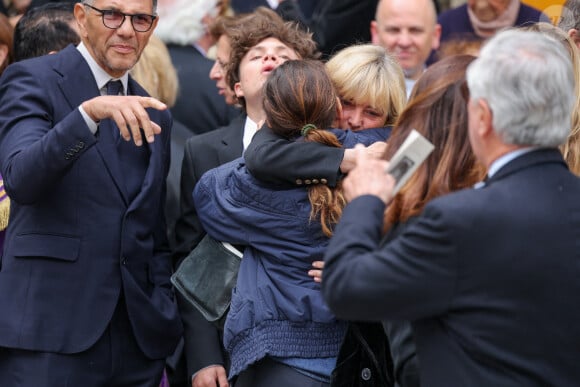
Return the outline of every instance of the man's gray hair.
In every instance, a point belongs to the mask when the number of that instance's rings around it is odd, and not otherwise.
[[[94,4],[94,0],[81,0],[81,3],[84,4],[92,5]],[[152,3],[153,8],[153,12],[156,13],[157,7],[157,0],[152,0],[153,4]]]
[[[558,22],[558,27],[567,32],[572,29],[580,30],[580,0],[567,0],[563,6],[559,23]]]
[[[574,77],[570,56],[561,44],[554,44],[554,41],[537,32],[514,30],[507,30],[497,34],[482,48],[479,58],[470,65],[467,71],[467,80],[471,99],[476,101],[482,99],[487,102],[493,114],[492,123],[494,129],[506,144],[530,146],[556,147],[565,141],[570,131],[572,108],[575,102]]]

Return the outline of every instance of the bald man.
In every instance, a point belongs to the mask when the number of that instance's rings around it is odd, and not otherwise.
[[[407,92],[408,96],[414,84],[426,67],[426,62],[431,52],[439,47],[441,28],[437,21],[436,9],[433,0],[381,0],[377,6],[375,17],[370,26],[372,42],[383,47],[396,57],[405,74]]]

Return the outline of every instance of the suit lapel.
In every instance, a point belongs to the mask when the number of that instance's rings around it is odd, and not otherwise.
[[[220,165],[226,163],[242,156],[243,150],[243,141],[244,129],[246,114],[242,114],[235,118],[227,127],[228,129],[222,139],[221,144],[222,148],[218,152],[218,157]]]
[[[70,45],[58,54],[60,60],[55,64],[54,71],[60,74],[59,86],[62,92],[63,97],[67,102],[71,109],[75,109],[84,102],[100,95],[95,79],[87,63],[78,50],[72,45]],[[113,137],[113,130],[118,130],[115,124],[109,120],[104,120],[99,127],[99,140],[97,141],[96,148],[108,172],[115,184],[125,203],[127,203],[127,195],[121,171],[115,144]],[[83,88],[78,86],[83,84]]]

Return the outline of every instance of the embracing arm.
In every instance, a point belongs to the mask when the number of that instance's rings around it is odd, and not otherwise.
[[[340,175],[340,167],[345,153],[344,149],[331,147],[316,143],[304,142],[299,143],[282,138],[276,135],[264,125],[256,134],[244,154],[246,165],[249,171],[260,180],[267,182],[296,186],[296,180],[312,179],[325,180],[330,187],[335,186]]]
[[[273,133],[267,126],[263,126],[256,134],[244,154],[246,166],[251,173],[260,180],[271,183],[293,186],[300,185],[306,180],[317,180],[331,187],[335,187],[341,175],[349,172],[355,166],[355,154],[353,149],[336,148],[313,142],[299,142],[287,140]],[[386,145],[385,141],[390,134],[391,128],[377,128],[356,132],[337,130],[332,131],[345,148],[352,148],[355,144],[360,143],[367,145],[366,152],[373,158],[380,158],[383,154]]]

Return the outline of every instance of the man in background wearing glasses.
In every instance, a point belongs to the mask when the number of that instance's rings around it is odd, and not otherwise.
[[[12,199],[11,218],[0,263],[0,383],[6,386],[157,386],[161,377],[165,357],[172,353],[181,335],[181,325],[174,302],[170,283],[171,261],[167,244],[163,206],[169,159],[171,116],[164,104],[150,97],[127,73],[138,59],[157,23],[156,0],[85,0],[75,5],[74,13],[80,29],[81,43],[64,49],[57,54],[19,62],[5,71],[0,81],[0,168],[6,190]]]

